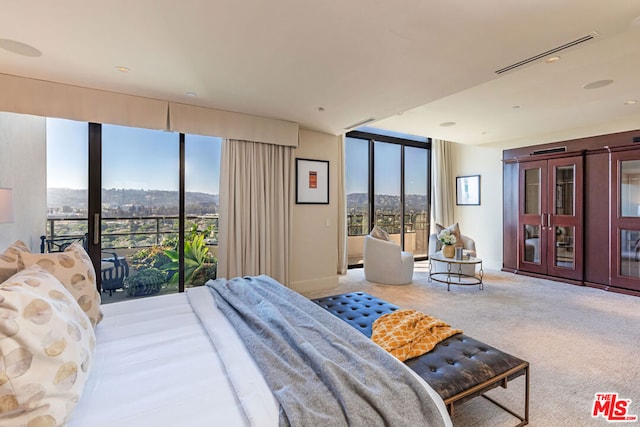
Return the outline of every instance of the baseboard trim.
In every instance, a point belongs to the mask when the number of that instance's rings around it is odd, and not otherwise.
[[[322,278],[316,278],[307,280],[297,281],[290,282],[289,287],[293,290],[300,293],[312,292],[321,290],[336,288],[339,284],[337,273],[335,276],[326,277]]]
[[[580,281],[541,274],[516,270],[507,269],[503,268],[502,271],[520,275],[544,279],[557,282],[566,283],[578,286],[583,286],[600,289],[601,290],[640,297],[640,291],[603,284],[584,281]]]
[[[613,286],[589,282],[585,282],[586,286],[612,292],[629,295],[640,297],[640,291],[633,290],[624,288],[620,288]]]
[[[554,276],[546,275],[532,272],[528,272],[520,270],[518,270],[515,274],[533,277],[544,279],[557,282],[566,283],[579,286],[585,286],[585,283],[581,281],[566,278],[562,278]]]

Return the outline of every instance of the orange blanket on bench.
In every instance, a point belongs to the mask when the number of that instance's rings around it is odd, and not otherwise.
[[[441,341],[455,334],[464,332],[460,329],[455,329],[443,321],[434,317],[418,311],[409,309],[404,309],[383,315],[374,321],[372,328],[372,340],[401,361],[413,358],[429,352]]]

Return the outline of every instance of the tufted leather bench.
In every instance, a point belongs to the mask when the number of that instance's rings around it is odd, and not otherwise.
[[[456,334],[439,343],[433,350],[423,355],[404,362],[419,375],[442,397],[449,411],[453,416],[454,404],[461,403],[478,396],[482,396],[519,419],[518,427],[528,424],[529,408],[529,363],[462,334]],[[371,337],[373,322],[382,315],[399,309],[399,307],[362,292],[355,292],[314,299],[313,301],[322,307],[359,330],[367,336]],[[507,387],[507,382],[525,374],[525,390],[524,417],[483,394],[498,386]]]

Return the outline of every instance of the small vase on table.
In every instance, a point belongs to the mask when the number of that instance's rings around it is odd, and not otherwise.
[[[445,257],[449,258],[453,258],[455,254],[455,249],[453,245],[443,245],[442,252]]]

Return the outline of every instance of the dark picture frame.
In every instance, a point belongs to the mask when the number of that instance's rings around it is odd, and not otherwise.
[[[325,160],[317,160],[301,158],[296,158],[296,204],[329,204],[329,161]]]
[[[464,176],[456,177],[456,205],[481,205],[481,196],[480,175],[471,175],[469,176]]]

